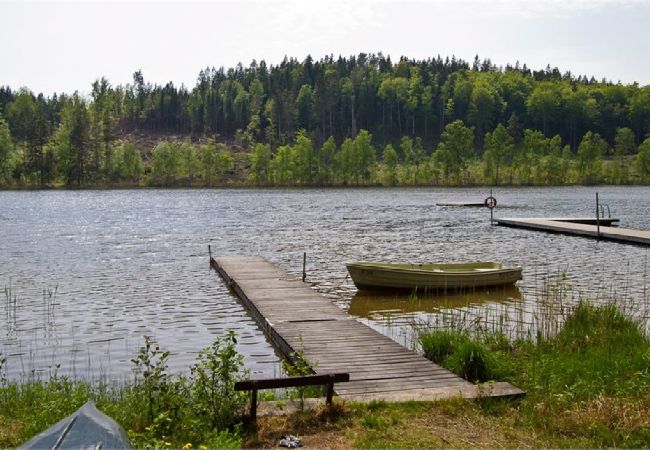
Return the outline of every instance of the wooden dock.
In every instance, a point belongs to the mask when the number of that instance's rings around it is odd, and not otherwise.
[[[443,203],[436,203],[436,206],[453,207],[486,207],[486,205],[482,202],[445,202]]]
[[[210,266],[221,275],[231,289],[235,292],[277,349],[287,358],[301,352],[316,374],[346,372],[350,373],[350,381],[336,386],[337,396],[360,401],[373,400],[433,400],[452,397],[474,398],[489,396],[523,396],[523,391],[507,383],[472,384],[359,322],[329,300],[315,292],[309,285],[283,271],[261,257],[222,257],[210,260]]]
[[[637,230],[621,228],[617,226],[611,226],[619,220],[609,218],[599,219],[600,227],[596,226],[596,218],[495,218],[494,220],[498,225],[518,228],[522,228],[534,230],[580,236],[640,245],[650,245],[650,231]]]

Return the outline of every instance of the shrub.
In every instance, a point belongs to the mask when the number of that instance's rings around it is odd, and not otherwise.
[[[492,373],[489,354],[485,347],[480,342],[472,340],[467,340],[460,343],[446,359],[448,367],[456,374],[472,382],[484,382],[490,380]]]
[[[236,337],[234,332],[230,331],[226,336],[219,338],[211,345],[202,350],[199,354],[197,363],[191,368],[193,403],[196,413],[196,418],[200,421],[205,421],[204,426],[210,429],[224,430],[234,425],[238,413],[245,401],[245,393],[234,391],[234,385],[247,373],[244,369],[243,356],[236,351]]]
[[[456,332],[440,330],[434,330],[425,332],[419,334],[419,342],[426,358],[438,364],[443,364],[444,360],[452,353],[459,342],[467,339],[467,337],[463,334]]]

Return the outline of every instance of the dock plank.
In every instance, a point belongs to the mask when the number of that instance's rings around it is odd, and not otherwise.
[[[408,398],[415,393],[426,393],[429,397],[441,398],[453,396],[475,397],[479,394],[472,384],[356,320],[328,299],[317,293],[307,284],[281,270],[261,257],[221,257],[211,260],[211,266],[237,295],[276,347],[288,357],[298,352],[303,355],[316,374],[343,371],[350,373],[350,382],[335,385],[337,394],[352,399],[367,400],[401,398]],[[493,391],[495,396],[522,392],[511,386]]]
[[[600,227],[593,224],[597,219],[570,218],[496,218],[495,221],[498,225],[503,226],[528,229],[547,232],[565,234],[600,239],[640,245],[650,245],[650,231],[637,230],[618,227],[601,225]],[[603,223],[613,223],[619,219],[603,219]]]

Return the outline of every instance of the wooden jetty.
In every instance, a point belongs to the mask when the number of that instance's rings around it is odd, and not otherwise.
[[[650,245],[650,231],[637,230],[621,228],[613,225],[618,222],[618,219],[608,218],[597,219],[593,218],[496,218],[495,221],[498,225],[512,227],[587,237],[640,245]]]
[[[487,383],[483,385],[474,385],[359,322],[329,300],[315,292],[308,284],[290,275],[259,256],[210,258],[210,266],[221,275],[231,289],[236,293],[274,345],[287,357],[302,353],[316,375],[347,371],[351,381],[334,386],[339,397],[361,401],[374,400],[404,401],[409,400],[433,400],[452,397],[474,398],[489,396],[521,396],[524,392],[508,383]]]
[[[443,203],[436,203],[437,206],[452,207],[486,207],[486,206],[484,202],[445,202]]]

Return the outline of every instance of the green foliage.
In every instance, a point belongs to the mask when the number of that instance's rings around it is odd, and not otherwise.
[[[456,184],[461,184],[461,173],[467,169],[469,162],[474,155],[473,148],[474,134],[471,128],[466,127],[461,120],[456,120],[446,126],[442,136],[443,140],[436,151],[436,159],[444,166],[445,178],[452,177]]]
[[[342,144],[340,150],[335,156],[338,178],[345,184],[362,184],[368,181],[376,163],[376,150],[372,143],[372,135],[365,130],[361,130],[354,140],[348,138]]]
[[[176,390],[181,387],[175,384],[173,379],[167,372],[167,360],[169,356],[169,352],[160,350],[151,337],[145,336],[145,345],[141,347],[137,356],[132,361],[135,366],[136,379],[143,396],[148,422],[158,421],[155,425],[162,426],[159,422],[168,421],[170,414],[169,407],[172,406],[172,401],[177,393]]]
[[[564,319],[563,325],[556,334],[545,336],[541,334],[536,342],[528,341],[511,342],[502,334],[471,337],[464,331],[422,331],[419,338],[426,356],[444,366],[471,379],[489,379],[509,381],[527,392],[526,398],[516,408],[518,412],[517,427],[526,426],[559,441],[559,446],[566,446],[566,442],[578,442],[591,447],[646,447],[648,443],[647,420],[648,390],[650,386],[650,342],[641,325],[618,310],[613,304],[596,306],[583,302],[573,308]],[[488,401],[481,403],[481,409],[492,415],[510,414],[507,407]]]
[[[291,148],[290,153],[290,157],[293,163],[292,165],[293,171],[292,173],[294,182],[301,185],[310,185],[315,181],[317,172],[317,160],[312,142],[305,132],[301,130],[296,135],[295,143]]]
[[[4,119],[0,114],[0,185],[9,183],[9,180],[15,164],[13,143],[8,125]]]
[[[458,346],[459,342],[467,338],[465,334],[450,331],[440,330],[431,330],[433,331],[421,332],[418,336],[418,340],[426,358],[438,364],[442,364],[448,356],[452,354],[455,348]]]
[[[203,181],[207,186],[213,186],[218,183],[223,183],[225,178],[226,173],[233,169],[234,165],[234,158],[223,143],[217,143],[213,141],[206,145],[203,145],[198,148],[197,153]]]
[[[637,156],[637,169],[642,179],[646,181],[650,179],[650,138],[647,138],[639,147],[639,152]]]
[[[430,330],[432,331],[421,332],[418,336],[419,342],[423,350],[425,357],[436,363],[446,367],[458,375],[472,382],[483,382],[495,379],[500,373],[498,363],[488,349],[484,342],[480,339],[474,339],[464,332],[441,330]]]
[[[252,164],[250,176],[253,182],[258,185],[265,185],[269,182],[270,176],[270,166],[271,156],[270,145],[259,143],[255,144],[254,151],[251,155],[251,162]]]
[[[180,175],[188,180],[188,184],[191,186],[199,170],[200,161],[199,160],[199,155],[197,149],[194,145],[187,143],[183,143],[173,148],[173,151],[179,154],[180,158]]]
[[[500,181],[500,169],[507,166],[512,159],[512,154],[514,147],[514,140],[503,125],[499,124],[492,133],[486,133],[484,141],[485,143],[485,151],[483,158],[485,165],[485,174],[487,178],[492,180],[492,184],[499,185]]]
[[[234,391],[234,384],[244,377],[246,373],[243,368],[243,356],[237,353],[235,332],[230,331],[227,335],[214,341],[214,343],[200,352],[197,363],[191,368],[192,378],[192,392],[194,400],[193,405],[197,420],[206,421],[208,426],[203,428],[223,430],[233,426],[240,408],[245,401],[245,393]]]
[[[294,181],[294,161],[292,157],[292,152],[291,147],[286,145],[278,148],[273,158],[270,163],[270,169],[273,182],[277,185],[291,185]]]
[[[300,338],[300,348],[289,356],[289,358],[283,360],[282,363],[283,370],[290,376],[303,376],[313,374],[313,369],[317,363],[308,361],[302,347],[302,335]],[[300,411],[304,411],[304,401],[307,396],[322,395],[322,387],[316,386],[302,386],[295,389],[298,394]]]
[[[395,186],[397,182],[397,177],[396,170],[398,163],[398,156],[396,151],[392,145],[388,144],[385,148],[383,152],[382,159],[383,167],[385,171],[384,176],[384,181],[387,185],[391,186]]]
[[[162,142],[155,146],[153,152],[152,173],[154,183],[167,186],[171,185],[178,176],[181,168],[181,153],[178,145],[168,142]]]
[[[562,329],[556,337],[543,341],[535,348],[531,349],[531,360],[528,365],[526,382],[530,389],[549,397],[558,402],[568,402],[589,399],[601,394],[608,395],[632,395],[642,386],[650,386],[650,343],[637,323],[626,317],[612,305],[597,307],[582,302],[567,319]]]
[[[233,390],[234,382],[244,375],[242,357],[235,349],[235,335],[229,333],[201,351],[196,364],[191,368],[192,378],[168,374],[167,361],[169,353],[160,349],[150,337],[145,337],[145,343],[133,361],[136,373],[135,383],[121,386],[117,385],[94,384],[53,376],[48,382],[36,381],[28,383],[9,382],[0,386],[0,447],[15,447],[75,411],[89,399],[94,399],[99,409],[112,417],[126,429],[135,448],[181,448],[187,443],[195,443],[194,449],[200,444],[213,448],[239,448],[241,444],[238,420],[243,398]],[[5,359],[0,354],[0,376]],[[8,425],[7,433],[1,428]]]
[[[561,93],[560,84],[556,82],[544,81],[537,85],[526,101],[529,113],[535,122],[542,127],[542,133],[546,134],[551,125],[557,120],[559,111],[561,106]]]
[[[90,163],[88,150],[90,139],[90,121],[89,114],[84,101],[79,96],[75,95],[72,100],[62,111],[62,118],[61,125],[56,134],[55,138],[57,149],[58,169],[66,184],[71,185],[81,186],[88,176],[87,169]]]
[[[447,362],[448,367],[455,373],[471,382],[484,382],[493,379],[489,353],[480,342],[469,340],[460,343],[448,357]]]
[[[6,110],[6,115],[12,136],[20,154],[19,163],[13,177],[22,182],[37,186],[43,186],[46,181],[46,174],[51,173],[54,167],[45,165],[52,160],[44,157],[44,147],[51,135],[51,128],[48,120],[45,101],[42,95],[36,97],[27,89],[23,87],[13,101],[8,104]]]
[[[65,378],[54,378],[47,382],[32,382],[24,384],[9,383],[6,387],[1,387],[2,391],[0,397],[2,404],[0,415],[23,419],[14,436],[6,436],[0,432],[0,447],[14,447],[23,443],[34,435],[67,416],[83,405],[91,395],[90,385],[73,382]]]
[[[551,185],[561,185],[566,183],[571,156],[570,148],[567,144],[563,149],[560,136],[556,135],[552,139],[547,140],[548,150],[547,155],[542,158],[542,180],[545,180],[545,183]]]
[[[318,153],[318,180],[319,184],[324,184],[326,185],[331,183],[334,175],[334,165],[335,155],[337,150],[334,138],[330,136],[323,144]]]
[[[602,174],[602,160],[603,156],[607,150],[607,143],[602,139],[598,133],[593,133],[590,131],[585,134],[578,149],[577,157],[578,169],[578,173],[580,180],[583,184],[592,184],[600,181]]]
[[[350,57],[297,60],[291,57],[271,67],[263,61],[244,67],[200,70],[195,86],[189,88],[147,83],[141,70],[134,74],[132,84],[112,86],[105,77],[94,81],[87,102],[77,95],[35,95],[26,88],[16,92],[0,86],[0,108],[6,120],[13,150],[7,158],[7,133],[0,124],[0,186],[103,186],[109,183],[141,185],[141,174],[146,172],[150,184],[166,186],[189,185],[212,186],[250,181],[258,185],[371,184],[503,184],[630,183],[639,181],[632,168],[635,144],[643,141],[650,132],[650,87],[602,82],[549,68],[535,72],[521,66],[497,68],[488,60],[469,63],[454,58],[419,61],[403,58],[395,62],[381,54],[362,54]],[[157,147],[171,145],[173,152],[141,147],[142,171],[120,168],[117,139],[128,140],[153,137],[158,141],[160,135],[172,135],[171,142],[197,142],[201,145],[158,143]],[[402,149],[403,160],[393,170],[383,165],[376,167],[376,150],[399,143],[406,135],[412,147]],[[537,151],[523,146],[525,129],[540,133],[544,139],[559,136],[561,151]],[[580,151],[580,139],[588,133],[598,133],[613,150],[612,156],[602,151],[601,162],[590,163],[591,147],[601,146],[593,140]],[[206,137],[220,135],[221,143],[248,152],[253,164],[249,173],[232,148],[220,149]],[[448,127],[458,121],[471,127],[471,143]],[[268,157],[258,152],[257,144],[268,145]],[[202,145],[212,145],[219,156],[204,149]],[[482,155],[482,167],[473,161]],[[570,162],[569,153],[579,156]],[[434,160],[426,158],[436,150]]]
[[[296,99],[296,106],[295,110],[296,120],[296,124],[298,128],[308,130],[312,129],[316,117],[314,93],[312,87],[307,84],[303,84],[300,89]]]
[[[132,183],[137,183],[143,173],[143,164],[140,150],[133,144],[128,142],[122,142],[115,148],[114,157],[113,174],[111,179],[115,181],[128,181]]]

